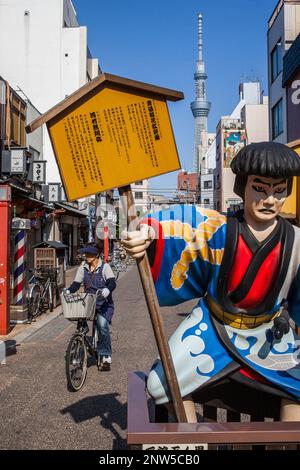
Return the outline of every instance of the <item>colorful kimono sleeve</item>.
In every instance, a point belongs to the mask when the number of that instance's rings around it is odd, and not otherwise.
[[[180,206],[173,206],[169,209],[150,214],[147,219],[143,219],[140,223],[146,223],[152,226],[156,233],[156,239],[150,246],[148,253],[159,302],[161,306],[169,306],[178,304],[185,301],[204,296],[212,275],[212,267],[219,262],[223,252],[225,237],[226,217],[215,211],[204,209],[189,205]]]
[[[300,327],[300,266],[299,266],[296,277],[295,278],[290,289],[288,296],[288,310],[291,317],[298,327],[299,325]]]

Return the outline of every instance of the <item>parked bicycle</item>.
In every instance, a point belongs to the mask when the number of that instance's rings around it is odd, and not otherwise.
[[[117,250],[115,250],[112,255],[109,259],[109,263],[112,270],[114,274],[116,281],[118,280],[120,273],[120,272],[124,272],[127,270],[128,264],[128,258],[126,254]]]
[[[77,327],[75,332],[70,339],[65,356],[66,362],[66,367],[67,387],[69,391],[74,392],[79,391],[83,386],[86,379],[88,363],[88,354],[93,357],[99,370],[100,365],[97,352],[98,339],[98,331],[95,318],[96,308],[96,297],[101,295],[101,291],[97,291],[96,294],[82,293],[77,293],[71,294],[64,290],[61,295],[61,300],[64,317],[71,321],[77,321]],[[86,321],[93,320],[92,336],[91,341],[87,336],[87,332]]]
[[[112,270],[115,277],[116,282],[117,281],[119,277],[121,269],[119,263],[114,260],[113,260],[109,262],[109,264]]]
[[[54,268],[45,268],[47,267],[30,270],[32,275],[28,283],[28,322],[30,323],[36,319],[40,315],[48,309],[51,313],[53,311],[54,303],[54,297],[56,294],[58,269]]]

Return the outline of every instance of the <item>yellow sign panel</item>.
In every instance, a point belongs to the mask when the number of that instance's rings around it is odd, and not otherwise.
[[[48,122],[48,129],[68,199],[72,200],[110,189],[123,186],[136,181],[173,171],[181,168],[179,160],[166,102],[164,98],[156,98],[106,87],[93,96],[80,103],[75,107],[71,107],[54,119]]]
[[[293,188],[292,193],[286,200],[281,211],[285,214],[291,217],[296,217],[299,226],[300,216],[300,177],[293,177]],[[300,141],[287,144],[300,155]]]
[[[293,180],[293,189],[291,194],[286,200],[282,208],[282,213],[287,214],[285,215],[295,216],[296,212],[296,204],[297,184],[297,177],[294,177]]]

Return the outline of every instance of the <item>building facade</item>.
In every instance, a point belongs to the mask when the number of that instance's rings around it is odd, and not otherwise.
[[[186,171],[182,171],[178,174],[177,181],[177,188],[179,195],[180,199],[184,200],[188,203],[195,203],[199,202],[200,194],[200,188],[199,184],[200,182],[200,178],[199,173],[191,173]]]
[[[269,96],[269,130],[270,140],[285,143],[289,141],[287,130],[288,125],[287,120],[287,100],[286,91],[283,85],[283,58],[300,32],[300,0],[280,0],[277,4],[268,22],[268,74]]]
[[[214,170],[216,167],[216,134],[204,131],[202,134],[202,144],[199,149],[200,161],[201,161],[200,168],[200,198],[199,203],[204,207],[210,208],[214,208]]]
[[[214,174],[215,186],[215,198],[214,205],[216,210],[226,213],[229,210],[233,210],[242,206],[242,201],[233,191],[235,176],[230,167],[231,161],[235,156],[245,145],[253,142],[268,141],[269,128],[268,121],[268,98],[261,95],[259,82],[240,83],[239,92],[239,101],[232,113],[228,116],[223,116],[220,120],[217,127],[216,144],[216,169]]]
[[[300,33],[283,58],[283,85],[286,91],[287,115],[286,122],[287,130],[286,128],[287,140],[289,142],[293,142],[300,139],[300,67]]]
[[[150,210],[150,193],[149,195],[150,186],[149,179],[138,181],[137,181],[131,185],[132,192],[134,197],[137,214],[139,216],[140,216],[146,213]]]
[[[99,74],[99,67],[98,60],[91,57],[87,42],[87,28],[78,24],[75,8],[71,0],[12,0],[8,2],[4,0],[0,0],[0,54],[1,72],[10,83],[13,88],[20,88],[32,101],[40,112],[43,113]],[[60,177],[47,132],[44,125],[44,157],[47,162],[47,180],[51,182],[60,182]]]
[[[214,209],[214,169],[210,169],[205,173],[201,173],[200,178],[200,202],[201,206],[206,208],[213,209]]]

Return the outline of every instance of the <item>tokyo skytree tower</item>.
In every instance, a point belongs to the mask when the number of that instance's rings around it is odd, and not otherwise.
[[[203,19],[202,14],[198,14],[198,60],[196,66],[196,71],[194,74],[194,79],[196,83],[196,98],[191,104],[191,109],[195,120],[194,140],[193,172],[200,172],[199,149],[199,145],[201,145],[201,131],[207,131],[207,124],[211,103],[206,98],[206,85],[207,75],[205,71],[205,64],[203,58]]]

